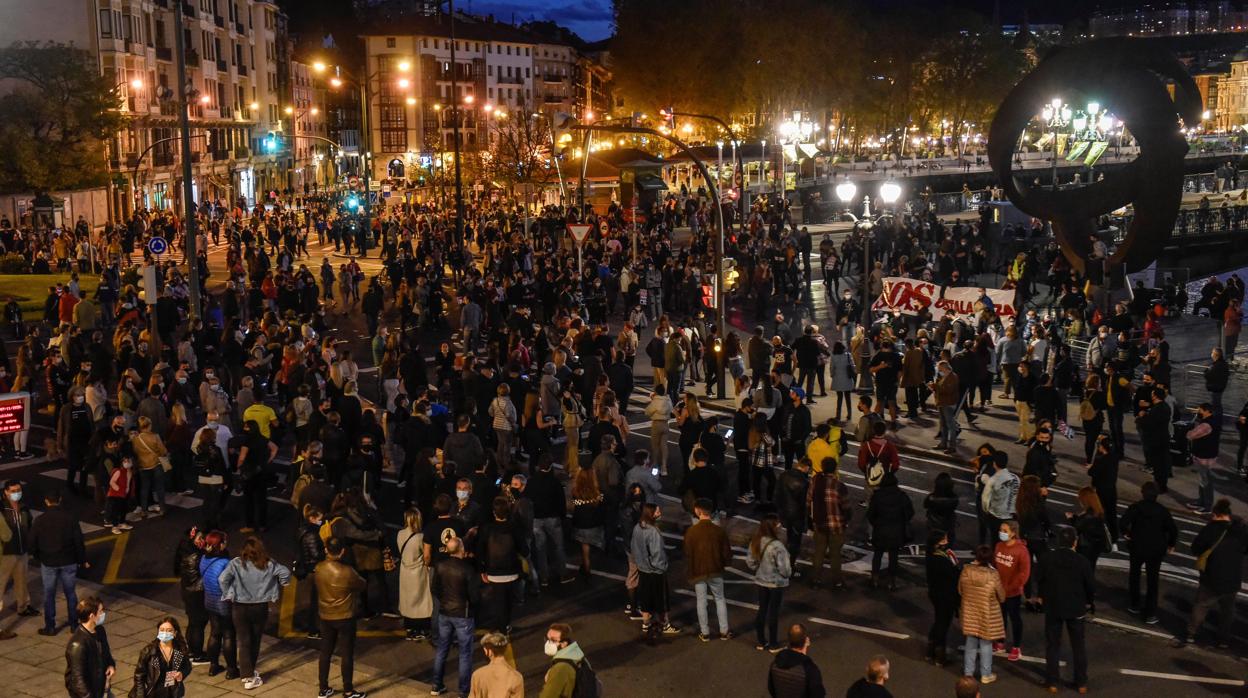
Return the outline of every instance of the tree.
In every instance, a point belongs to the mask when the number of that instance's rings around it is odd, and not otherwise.
[[[5,165],[0,171],[0,191],[45,193],[104,185],[108,180],[105,142],[125,123],[119,109],[121,102],[117,89],[108,78],[101,77],[92,54],[71,44],[23,42],[0,49],[0,80],[11,80],[17,84],[13,91],[0,97],[0,159]]]
[[[513,193],[517,185],[545,185],[555,180],[556,175],[551,158],[551,133],[548,120],[544,117],[535,115],[522,105],[502,116],[491,118],[491,139],[485,160],[486,172],[493,181],[507,186]]]

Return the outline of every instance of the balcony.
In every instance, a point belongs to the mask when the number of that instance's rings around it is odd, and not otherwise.
[[[130,169],[133,169],[137,167],[139,163],[139,155],[136,153],[127,153],[125,160],[125,166]]]
[[[155,55],[157,60],[166,61],[172,61],[172,49],[167,47],[161,47],[157,46],[155,50]]]
[[[228,70],[228,63],[223,59],[218,59],[216,62],[216,66],[218,71],[223,73]]]
[[[563,102],[567,100],[568,98],[556,95],[547,95],[543,97],[543,101],[548,104],[555,104]]]
[[[154,5],[161,8],[168,9],[170,8],[170,4],[169,0],[154,0]]]
[[[502,84],[514,84],[518,85],[523,84],[523,79],[519,76],[500,76],[496,78],[497,83]]]
[[[234,158],[239,160],[246,159],[250,157],[250,151],[248,147],[240,145],[234,148]]]
[[[543,75],[542,79],[544,82],[549,83],[560,84],[564,82],[565,78],[564,76],[556,75]]]
[[[197,69],[201,67],[201,60],[198,52],[194,49],[186,49],[186,62],[189,67]]]
[[[236,67],[237,67],[237,72],[239,76],[248,76],[248,70],[246,64],[239,63]]]
[[[241,35],[245,35],[245,25],[241,22],[235,22],[234,26],[236,33]]]
[[[112,171],[119,171],[121,167],[121,164],[119,160],[114,158],[109,158],[109,169]]]
[[[187,2],[183,2],[183,13],[184,17],[192,19],[196,17],[196,13],[195,8],[192,3]]]
[[[193,152],[191,155],[191,163],[199,163],[202,158],[202,152]]]
[[[226,149],[219,150],[211,150],[211,156],[214,161],[225,161],[229,159],[230,152]]]
[[[152,162],[154,167],[168,167],[174,165],[174,156],[172,152],[157,152],[152,155]]]
[[[214,15],[214,21],[215,25],[219,28],[225,28],[225,22],[224,18],[218,15]]]

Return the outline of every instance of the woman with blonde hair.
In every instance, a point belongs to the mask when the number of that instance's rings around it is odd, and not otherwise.
[[[144,519],[148,512],[159,514],[163,512],[165,496],[165,471],[169,468],[168,450],[161,436],[152,432],[152,421],[146,415],[138,418],[138,432],[131,437],[131,447],[139,468],[139,502],[134,512]]]
[[[680,432],[678,443],[681,454],[680,464],[684,465],[688,464],[693,448],[699,441],[705,429],[705,421],[702,416],[697,396],[691,392],[686,392],[683,399],[676,407],[676,420]]]
[[[423,556],[424,542],[422,514],[413,506],[404,513],[404,527],[397,532],[395,543],[397,558],[399,585],[398,610],[403,619],[407,640],[416,641],[429,639],[433,605],[430,584],[430,571]]]
[[[993,641],[1005,635],[1001,604],[1006,600],[1006,593],[999,574],[994,565],[994,548],[980,544],[975,550],[975,562],[964,567],[958,582],[958,591],[961,598],[960,621],[965,640],[963,676],[974,677],[978,662],[981,683],[988,684],[994,682],[997,677],[992,671]]]
[[[170,453],[172,485],[175,491],[180,491],[184,495],[189,496],[194,494],[194,476],[192,472],[192,442],[194,431],[189,423],[185,405],[176,401],[172,406],[164,440],[166,446]]]

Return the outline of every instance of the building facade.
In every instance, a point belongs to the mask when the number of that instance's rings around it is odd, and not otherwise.
[[[113,173],[112,216],[119,219],[139,208],[165,209],[180,206],[183,188],[178,107],[184,98],[191,121],[192,190],[195,201],[251,206],[295,186],[288,173],[293,169],[306,179],[320,151],[291,144],[299,138],[278,138],[281,148],[264,147],[270,134],[293,135],[295,127],[323,137],[326,131],[323,98],[318,98],[305,72],[295,75],[285,16],[276,4],[267,0],[189,0],[183,3],[182,27],[177,27],[174,0],[43,0],[40,12],[16,13],[0,26],[0,42],[48,40],[74,44],[97,55],[102,75],[116,82],[127,124],[108,142],[109,166]],[[176,56],[178,31],[182,33],[186,62],[186,85],[178,86]],[[294,119],[285,110],[294,107],[294,85],[299,84],[304,118]]]
[[[599,87],[585,88],[579,83],[588,75],[587,60],[570,41],[552,43],[552,38],[485,18],[457,14],[455,21],[455,58],[451,62],[451,23],[446,15],[406,17],[366,31],[364,38],[368,80],[368,121],[371,175],[378,179],[416,179],[422,169],[432,175],[438,166],[453,166],[454,120],[459,119],[461,152],[467,157],[488,147],[492,139],[491,126],[499,118],[543,118],[556,113],[581,113],[588,94],[598,93],[604,115],[611,107],[605,93],[611,76],[601,66],[591,75]]]

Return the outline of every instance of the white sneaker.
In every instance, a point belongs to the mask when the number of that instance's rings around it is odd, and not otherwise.
[[[161,509],[159,505],[151,505],[147,507],[147,511],[150,512],[158,513]]]
[[[131,514],[136,515],[141,515],[145,512],[144,511],[143,507],[139,506],[137,506],[131,513]]]
[[[111,529],[111,533],[115,535],[119,535],[123,532],[121,528],[117,526],[113,526]]]
[[[242,681],[243,688],[247,690],[252,690],[259,687],[264,683],[258,673],[251,677]]]

